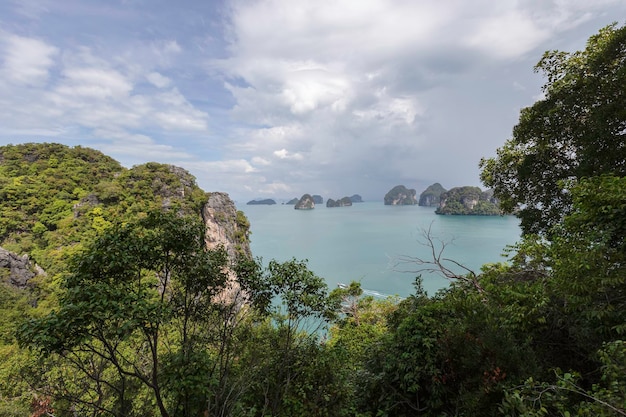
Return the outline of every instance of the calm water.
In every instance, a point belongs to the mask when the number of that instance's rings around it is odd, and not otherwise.
[[[329,208],[318,206],[312,210],[295,210],[292,205],[257,206],[239,205],[251,223],[251,248],[255,257],[261,257],[266,265],[269,260],[308,259],[309,268],[326,281],[331,289],[336,287],[338,283],[347,283],[353,280],[360,281],[363,288],[375,294],[407,296],[413,292],[413,282],[417,273],[400,271],[419,268],[411,264],[396,265],[400,257],[420,257],[431,260],[430,249],[423,245],[423,231],[430,228],[431,235],[447,244],[443,257],[450,258],[477,272],[483,264],[503,261],[502,253],[505,246],[516,242],[520,235],[518,220],[512,216],[436,216],[433,208],[414,206],[386,206],[381,202],[364,202],[349,207]],[[447,281],[438,275],[423,273],[424,285],[429,295],[447,285]]]

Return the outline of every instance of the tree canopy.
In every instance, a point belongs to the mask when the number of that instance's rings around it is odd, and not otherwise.
[[[519,122],[513,129],[513,136],[497,152],[497,157],[480,160],[481,179],[485,185],[493,189],[502,209],[508,212],[518,211],[523,232],[527,234],[538,233],[546,235],[572,208],[571,188],[582,178],[604,175],[626,176],[626,43],[626,28],[614,24],[604,28],[588,40],[585,50],[572,53],[547,51],[534,69],[538,72],[542,72],[548,80],[543,87],[544,98],[521,111]]]

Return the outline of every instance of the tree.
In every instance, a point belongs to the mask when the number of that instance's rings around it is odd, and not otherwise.
[[[157,413],[164,417],[172,415],[189,416],[202,412],[214,397],[209,390],[212,380],[219,379],[221,368],[214,363],[222,359],[219,343],[212,343],[214,324],[231,323],[233,312],[229,301],[221,297],[228,285],[228,259],[224,250],[207,250],[204,240],[204,228],[199,219],[179,216],[173,213],[154,212],[137,221],[112,227],[73,260],[71,272],[63,280],[64,293],[57,310],[40,319],[29,320],[21,328],[21,341],[42,351],[48,357],[64,364],[69,371],[64,378],[51,379],[60,390],[51,385],[47,387],[58,400],[56,405],[86,415],[105,413],[116,416],[151,415]],[[143,405],[156,404],[156,409],[138,409],[137,401],[140,391],[152,398]]]
[[[546,97],[521,111],[519,122],[513,130],[513,136],[497,153],[496,158],[481,159],[481,179],[485,185],[493,189],[502,209],[506,212],[519,211],[523,233],[549,236],[551,228],[562,220],[572,209],[571,187],[580,179],[605,174],[626,177],[626,46],[626,28],[614,24],[604,28],[589,39],[585,50],[572,53],[547,51],[534,69],[538,72],[543,72],[548,79],[542,90]]]

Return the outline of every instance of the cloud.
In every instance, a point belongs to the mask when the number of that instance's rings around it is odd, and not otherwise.
[[[280,159],[287,159],[299,161],[303,159],[303,158],[302,154],[295,152],[297,153],[292,153],[283,148],[284,149],[277,150],[273,152],[274,155]]]
[[[159,88],[163,88],[168,87],[171,83],[171,79],[168,78],[157,72],[152,72],[146,75],[146,77],[148,81],[156,87]]]
[[[531,70],[545,49],[579,50],[590,35],[626,11],[622,0],[527,0],[494,2],[490,0],[345,0],[332,2],[315,0],[226,0],[219,2],[189,2],[184,9],[168,2],[125,1],[121,3],[37,0],[0,2],[0,133],[3,141],[40,140],[41,136],[99,147],[128,164],[156,160],[180,164],[194,173],[205,189],[228,191],[235,195],[290,197],[307,192],[336,196],[358,194],[377,197],[399,183],[418,188],[422,181],[439,181],[450,187],[465,181],[477,183],[477,160],[496,149],[508,137],[521,109],[539,97],[541,78]]]
[[[2,69],[2,73],[5,78],[11,82],[22,85],[35,87],[44,85],[48,81],[50,69],[54,66],[54,58],[58,53],[58,49],[38,39],[9,34],[4,39],[3,46]]]

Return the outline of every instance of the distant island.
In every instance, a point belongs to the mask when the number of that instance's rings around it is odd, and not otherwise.
[[[350,199],[352,203],[361,203],[363,202],[362,198],[359,194],[355,194],[351,196]]]
[[[323,204],[323,198],[319,195],[312,195],[311,198],[312,198],[314,203],[317,204]]]
[[[439,206],[435,212],[436,214],[447,215],[501,215],[502,213],[499,207],[497,199],[495,199],[491,190],[483,191],[478,187],[467,186],[453,188],[448,191],[441,193]]]
[[[263,199],[261,200],[252,200],[248,202],[247,201],[247,205],[273,205],[277,203],[272,199]]]
[[[298,203],[299,199],[298,198],[294,198],[290,200],[286,203],[284,204],[290,205],[294,205]]]
[[[341,207],[352,206],[352,202],[353,203],[351,198],[346,196],[338,200],[328,199],[326,205],[326,207],[330,208],[335,207]]]
[[[384,197],[384,205],[417,205],[416,190],[414,189],[408,189],[403,185],[397,185],[390,190]]]
[[[294,209],[299,210],[305,210],[314,209],[315,207],[315,202],[313,198],[310,194],[304,194],[295,205]]]
[[[418,206],[434,207],[438,207],[440,203],[440,198],[441,194],[447,191],[440,183],[434,183],[421,193],[419,199]]]

